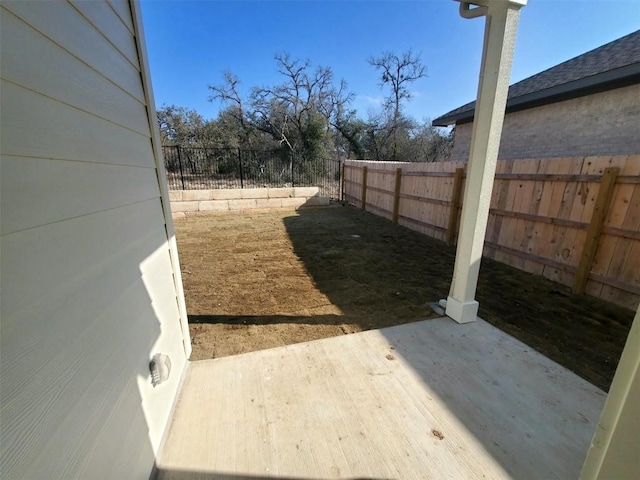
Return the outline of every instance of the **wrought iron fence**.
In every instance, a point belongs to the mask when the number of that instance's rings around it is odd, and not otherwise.
[[[175,145],[162,147],[169,189],[176,190],[279,187],[306,186],[318,186],[321,195],[339,199],[341,195],[340,188],[341,160],[329,158],[317,158],[307,159],[300,155],[280,150],[216,149]]]

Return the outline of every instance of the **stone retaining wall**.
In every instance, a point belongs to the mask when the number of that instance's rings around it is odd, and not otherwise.
[[[320,196],[318,187],[294,187],[290,188],[223,189],[209,190],[193,190],[171,191],[169,193],[173,218],[180,218],[189,214],[202,213],[238,213],[249,210],[255,213],[279,210],[295,210],[299,208],[318,206],[327,206],[330,202],[329,198]]]

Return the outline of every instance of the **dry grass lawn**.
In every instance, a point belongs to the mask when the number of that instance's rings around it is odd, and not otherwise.
[[[438,241],[351,207],[332,207],[283,213],[228,216],[195,216],[177,220],[175,224],[193,346],[192,360],[207,359],[436,317],[428,304],[447,296],[456,251]],[[477,297],[480,303],[480,316],[605,390],[609,387],[633,317],[633,312],[594,298],[572,296],[568,288],[485,258],[482,267]]]

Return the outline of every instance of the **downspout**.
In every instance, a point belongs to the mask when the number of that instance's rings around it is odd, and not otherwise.
[[[483,249],[497,159],[505,111],[520,8],[526,5],[527,0],[478,0],[470,1],[460,0],[460,16],[469,19],[485,16],[485,29],[482,59],[467,175],[467,181],[465,186],[461,224],[450,293],[446,301],[446,314],[459,323],[475,322],[479,305],[475,298],[476,289]]]

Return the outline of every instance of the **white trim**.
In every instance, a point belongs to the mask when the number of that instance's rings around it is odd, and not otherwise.
[[[446,302],[446,315],[462,324],[465,323],[469,323],[475,321],[477,317],[479,307],[479,303],[474,300],[466,302],[462,302],[449,295]]]
[[[140,7],[137,0],[131,0],[130,4],[140,65],[140,70],[147,109],[147,117],[148,117],[157,175],[161,194],[161,199],[172,267],[177,301],[183,338],[183,346],[187,360],[192,350],[188,323],[188,319],[185,301],[174,227],[171,214],[165,169],[161,148],[161,141],[159,132],[149,66]]]

